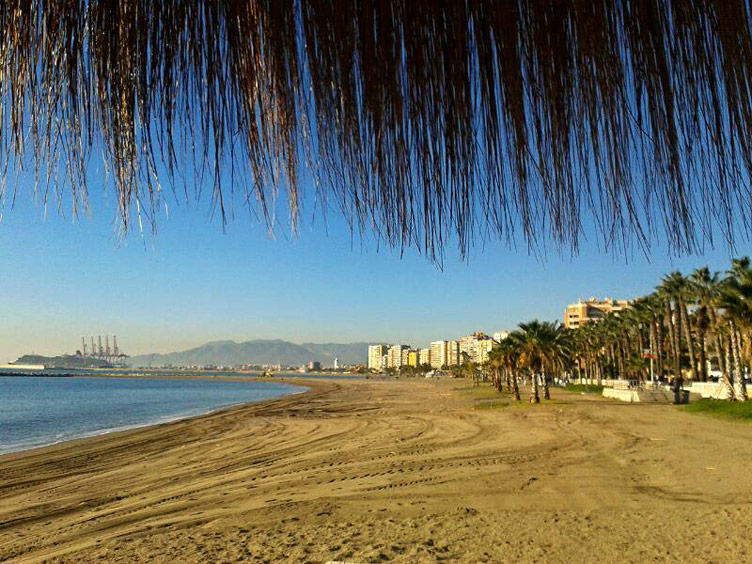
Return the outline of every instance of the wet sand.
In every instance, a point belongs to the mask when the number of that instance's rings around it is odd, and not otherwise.
[[[752,562],[752,426],[687,413],[671,406],[626,404],[554,390],[554,405],[508,407],[488,389],[472,389],[465,381],[316,381],[309,392],[271,402],[235,408],[207,416],[0,457],[0,562],[324,562],[341,559],[351,562]]]

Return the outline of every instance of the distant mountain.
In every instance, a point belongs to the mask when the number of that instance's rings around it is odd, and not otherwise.
[[[296,366],[313,361],[318,361],[331,366],[336,356],[341,363],[357,364],[366,362],[368,343],[351,343],[343,344],[333,343],[323,344],[309,343],[299,344],[277,339],[275,340],[255,340],[239,343],[232,341],[214,341],[189,350],[164,354],[150,354],[131,357],[128,361],[132,366],[164,365],[183,366],[258,364],[280,364]]]

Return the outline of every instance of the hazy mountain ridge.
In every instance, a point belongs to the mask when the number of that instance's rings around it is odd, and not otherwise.
[[[331,366],[335,357],[343,364],[358,364],[366,362],[368,343],[308,343],[298,344],[278,339],[258,339],[239,343],[234,341],[213,341],[192,349],[164,354],[155,353],[131,357],[128,361],[132,366],[163,365],[185,366],[198,365],[278,364],[291,365],[299,365],[314,361],[320,361],[325,365]]]

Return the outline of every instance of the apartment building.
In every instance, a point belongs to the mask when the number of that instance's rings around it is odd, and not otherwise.
[[[393,345],[389,347],[387,354],[387,368],[392,368],[399,369],[403,364],[407,364],[407,353],[410,347],[406,345]]]
[[[407,365],[413,367],[419,367],[419,350],[409,350],[407,354]]]
[[[430,343],[430,363],[433,368],[439,368],[439,369],[448,364],[447,359],[447,349],[448,341],[435,341]]]
[[[580,300],[576,303],[570,304],[566,309],[564,315],[564,324],[566,328],[577,328],[590,321],[598,320],[609,313],[623,310],[630,307],[630,302],[626,300],[616,300],[612,298],[607,298],[600,300],[592,297],[587,300]]]
[[[369,345],[368,350],[368,369],[381,370],[386,367],[384,360],[388,350],[387,345],[377,344],[375,345]]]

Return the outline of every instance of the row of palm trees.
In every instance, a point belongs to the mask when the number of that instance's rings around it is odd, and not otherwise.
[[[539,403],[542,388],[543,399],[550,399],[549,378],[566,372],[571,367],[573,346],[572,332],[564,330],[559,323],[534,320],[527,323],[520,323],[519,328],[502,341],[496,344],[490,352],[487,366],[496,389],[500,391],[505,387],[511,392],[516,400],[520,400],[519,378],[524,377],[530,381],[530,403]]]
[[[633,301],[629,309],[607,314],[596,323],[587,323],[574,330],[566,330],[559,323],[534,321],[524,323],[505,340],[494,346],[485,367],[498,390],[506,388],[520,400],[519,379],[523,377],[530,380],[530,402],[539,402],[541,387],[544,399],[549,399],[548,381],[555,376],[570,376],[595,382],[600,385],[603,379],[622,379],[671,381],[678,397],[685,376],[702,383],[716,377],[722,382],[727,400],[748,400],[745,377],[752,369],[752,266],[748,257],[733,260],[724,276],[702,267],[686,276],[676,271],[664,277],[653,293]]]

